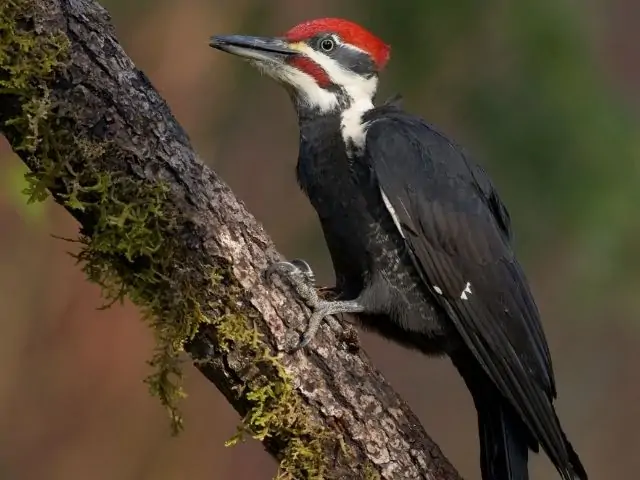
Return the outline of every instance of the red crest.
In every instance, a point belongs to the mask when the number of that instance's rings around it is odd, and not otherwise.
[[[289,41],[304,41],[320,33],[336,33],[344,42],[354,46],[368,53],[372,58],[380,70],[384,68],[390,56],[390,47],[372,33],[357,24],[343,19],[333,18],[323,18],[305,22],[295,26],[286,33],[284,37]]]

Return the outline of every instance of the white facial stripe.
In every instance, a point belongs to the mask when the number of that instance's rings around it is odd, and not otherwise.
[[[373,108],[373,100],[377,86],[377,76],[365,77],[344,68],[340,63],[326,55],[315,51],[306,44],[302,42],[289,45],[299,51],[322,68],[332,83],[341,87],[348,98],[348,106],[341,114],[341,133],[349,154],[364,147],[366,139],[366,129],[368,125],[362,122],[363,114]],[[312,76],[294,67],[273,62],[259,52],[250,52],[249,61],[268,75],[291,86],[297,91],[299,100],[311,108],[316,108],[323,113],[335,111],[340,107],[339,93],[321,87]],[[244,49],[237,49],[239,54],[248,57]],[[355,50],[360,50],[352,45],[344,45]]]
[[[332,35],[331,37],[336,43],[337,44],[341,46],[357,52],[366,54],[367,52],[364,50],[354,45],[348,43],[344,43],[337,35]]]
[[[342,114],[342,119],[341,123],[342,135],[346,145],[352,145],[359,149],[363,148],[366,138],[366,131],[367,125],[362,123],[362,117],[365,112],[373,108],[373,99],[377,86],[377,77],[373,76],[369,78],[359,75],[344,68],[340,63],[325,55],[314,50],[302,42],[294,46],[313,61],[322,67],[333,83],[341,86],[350,100],[350,105]],[[360,50],[351,45],[347,45],[352,49]]]
[[[367,54],[368,53],[364,50],[352,44],[340,43],[344,47],[359,53]]]
[[[259,68],[266,74],[293,87],[296,91],[300,93],[300,99],[306,104],[311,107],[316,107],[325,112],[335,110],[338,106],[338,98],[336,93],[326,90],[318,85],[315,79],[310,75],[296,68],[287,65],[275,64],[267,62],[255,62],[255,65]]]
[[[377,85],[377,81],[376,77],[366,78],[346,69],[338,62],[328,56],[314,50],[303,42],[294,47],[303,53],[312,60],[323,68],[330,78],[332,82],[343,87],[353,102],[367,102],[371,104]]]
[[[356,150],[362,150],[366,142],[366,131],[369,125],[368,122],[363,123],[362,118],[365,112],[374,107],[370,100],[368,101],[354,101],[350,106],[342,112],[341,123],[341,129],[343,140],[348,147],[355,147]],[[347,155],[352,156],[352,148],[348,148]]]

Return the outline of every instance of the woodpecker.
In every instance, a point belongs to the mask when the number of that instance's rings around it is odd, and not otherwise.
[[[401,344],[429,355],[448,355],[466,383],[478,413],[482,480],[528,480],[528,452],[543,448],[564,480],[587,479],[586,471],[563,430],[553,407],[556,390],[550,355],[537,308],[522,268],[513,251],[510,215],[487,173],[459,146],[421,118],[405,112],[397,101],[373,105],[379,77],[390,57],[390,47],[366,29],[345,19],[327,18],[300,23],[281,37],[271,38],[236,35],[210,37],[210,47],[242,57],[283,86],[290,95],[299,120],[300,138],[297,179],[319,218],[334,267],[337,299],[321,300],[313,284],[313,272],[305,261],[277,262],[268,271],[283,275],[313,311],[299,347],[307,346],[324,318],[341,312],[355,315],[364,325]]]

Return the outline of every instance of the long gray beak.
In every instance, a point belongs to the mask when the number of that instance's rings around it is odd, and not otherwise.
[[[281,62],[288,56],[299,54],[299,51],[291,49],[285,40],[278,38],[261,37],[237,35],[229,35],[227,36],[214,36],[210,38],[209,45],[216,49],[249,59],[263,61],[272,61]]]

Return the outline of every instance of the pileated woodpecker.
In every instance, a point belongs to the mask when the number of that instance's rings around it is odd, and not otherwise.
[[[337,300],[321,300],[312,284],[313,274],[304,261],[278,262],[269,269],[285,276],[314,311],[299,347],[307,345],[326,316],[339,313],[355,313],[365,325],[396,341],[430,355],[447,354],[461,374],[472,395],[478,415],[483,480],[528,480],[528,450],[544,449],[564,480],[588,479],[584,467],[564,433],[553,406],[556,390],[550,355],[537,308],[522,269],[513,252],[509,214],[488,176],[459,146],[421,119],[405,112],[394,102],[373,106],[379,74],[389,59],[390,47],[361,26],[342,19],[318,19],[295,26],[282,37],[215,36],[209,41],[212,47],[244,58],[284,86],[291,96],[299,118],[300,146],[297,168],[298,181],[318,214],[335,269]]]

